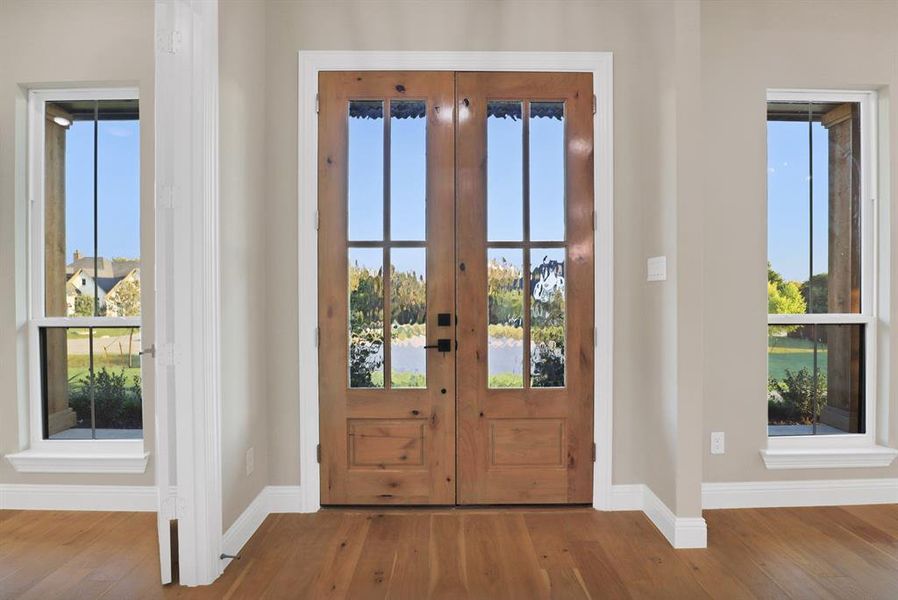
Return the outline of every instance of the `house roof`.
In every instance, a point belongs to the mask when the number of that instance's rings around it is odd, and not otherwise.
[[[140,261],[135,259],[121,260],[111,260],[99,256],[96,260],[96,274],[98,278],[121,278],[127,276],[131,271],[140,266]],[[83,269],[87,274],[92,275],[94,272],[94,257],[80,257],[79,259],[72,262],[67,265],[66,270],[67,274],[72,275],[79,269]]]

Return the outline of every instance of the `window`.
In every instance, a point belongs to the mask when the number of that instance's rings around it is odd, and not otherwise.
[[[768,217],[768,434],[773,448],[780,442],[796,444],[812,439],[824,444],[838,438],[857,444],[873,445],[875,431],[877,318],[875,293],[878,285],[874,253],[875,212],[873,189],[875,93],[771,92],[768,96],[767,117]]]
[[[131,451],[143,456],[142,380],[141,376],[140,136],[139,103],[135,89],[34,90],[29,94],[30,250],[29,272],[31,440],[32,450],[64,454],[88,452],[120,456]]]

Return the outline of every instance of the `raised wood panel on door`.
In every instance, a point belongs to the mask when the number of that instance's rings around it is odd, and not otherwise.
[[[347,372],[348,346],[347,232],[348,156],[348,109],[350,100],[408,99],[426,101],[427,153],[427,339],[452,336],[437,327],[437,312],[454,313],[455,292],[454,285],[454,74],[431,72],[332,72],[319,75],[319,324],[320,328],[319,381],[322,504],[454,504],[455,498],[455,354],[430,351],[427,356],[427,389],[349,389]],[[384,371],[389,372],[389,353]]]
[[[462,504],[513,503],[586,503],[592,501],[592,478],[594,338],[593,146],[592,79],[591,74],[557,73],[457,73],[457,206],[458,380],[458,501]],[[486,190],[487,163],[486,114],[488,100],[565,101],[566,291],[567,299],[566,388],[488,389]]]

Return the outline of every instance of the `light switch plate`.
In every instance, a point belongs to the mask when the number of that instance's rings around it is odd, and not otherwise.
[[[246,452],[246,476],[250,476],[254,470],[254,447],[250,447]]]
[[[666,256],[659,256],[655,257],[651,257],[647,259],[647,281],[663,281],[667,279],[667,261]]]

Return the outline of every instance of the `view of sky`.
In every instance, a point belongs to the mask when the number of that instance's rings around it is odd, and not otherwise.
[[[139,121],[128,121],[100,121],[97,129],[98,181],[98,208],[97,212],[98,256],[109,258],[117,257],[140,258],[139,199]],[[84,256],[94,256],[93,163],[94,121],[75,121],[68,129],[66,136],[66,243],[67,262],[71,260],[76,248]]]
[[[809,232],[810,214],[808,196],[810,188],[808,122],[769,121],[767,126],[768,186],[768,258],[772,267],[786,279],[802,282],[809,280]],[[814,244],[813,251],[814,273],[825,273],[828,269],[828,134],[820,123],[812,123],[813,169]]]
[[[489,118],[488,123],[488,236],[491,241],[521,240],[523,228],[523,168],[522,164],[523,128],[521,119]],[[425,231],[425,188],[426,166],[424,118],[392,118],[391,123],[390,191],[391,195],[391,238],[401,240],[423,240]],[[384,119],[349,118],[349,240],[383,240],[383,147]],[[564,124],[559,119],[533,118],[530,124],[531,239],[559,241],[564,240]],[[424,252],[394,252],[393,263],[400,270],[424,272]],[[350,261],[369,268],[380,269],[382,262],[381,252],[354,252]]]

